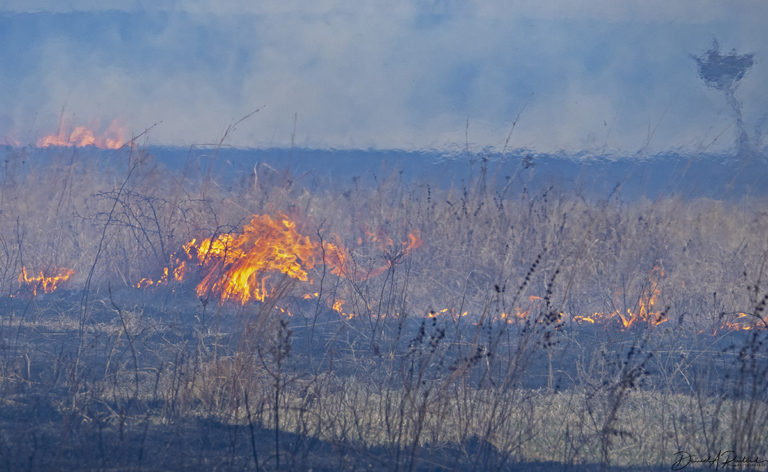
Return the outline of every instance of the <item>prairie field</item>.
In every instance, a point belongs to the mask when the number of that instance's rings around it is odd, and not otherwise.
[[[768,202],[765,196],[747,194],[720,199],[669,192],[653,197],[623,197],[621,186],[601,197],[554,184],[530,189],[525,180],[536,164],[516,157],[500,163],[478,160],[462,178],[440,185],[409,178],[396,168],[376,168],[376,175],[334,179],[264,164],[232,180],[219,177],[215,150],[202,165],[192,151],[183,166],[166,166],[145,149],[125,147],[105,154],[70,147],[47,150],[43,160],[33,148],[6,150],[0,181],[0,468],[6,470],[629,470],[714,469],[765,470],[768,457]]]

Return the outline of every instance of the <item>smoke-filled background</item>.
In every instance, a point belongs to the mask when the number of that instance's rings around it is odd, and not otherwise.
[[[480,470],[669,471],[695,462],[762,470],[768,454],[768,157],[768,2],[763,0],[297,1],[0,0],[0,470],[106,470],[231,471],[252,470]]]
[[[737,134],[732,110],[721,92],[705,86],[690,55],[702,55],[717,38],[722,52],[754,53],[755,62],[735,93],[743,104],[744,124],[755,146],[764,148],[768,69],[763,59],[768,38],[768,3],[749,1],[548,1],[446,1],[348,2],[328,0],[312,2],[184,2],[7,0],[0,5],[0,143],[25,145],[56,131],[60,121],[104,130],[115,119],[135,135],[158,121],[148,138],[152,144],[187,145],[219,141],[228,125],[252,111],[264,107],[228,138],[231,144],[250,147],[421,148],[465,147],[502,149],[517,118],[509,146],[547,153],[562,151],[599,154],[644,155],[673,150],[687,152],[733,150]]]

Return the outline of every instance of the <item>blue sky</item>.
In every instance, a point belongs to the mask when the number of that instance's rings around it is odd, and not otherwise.
[[[0,143],[6,134],[25,144],[55,130],[61,110],[72,125],[105,126],[116,118],[135,134],[161,120],[148,136],[152,144],[196,144],[218,142],[228,125],[257,108],[264,108],[237,128],[227,142],[241,146],[288,146],[293,138],[297,146],[352,148],[441,148],[502,149],[517,116],[509,147],[548,152],[647,154],[672,150],[717,151],[733,149],[733,117],[722,94],[703,85],[690,54],[703,54],[717,37],[723,50],[755,53],[755,65],[738,88],[748,130],[757,140],[758,129],[768,128],[768,65],[768,2],[744,0],[626,1],[410,1],[216,2],[212,0],[143,2],[6,0],[0,8]]]

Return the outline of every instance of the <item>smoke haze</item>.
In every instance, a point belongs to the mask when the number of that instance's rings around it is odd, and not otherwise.
[[[150,8],[140,2],[25,2],[13,0],[0,7],[0,140],[27,145],[56,130],[60,122],[103,129],[116,119],[135,134],[161,120],[147,138],[154,144],[188,145],[219,141],[228,125],[255,109],[264,108],[239,126],[227,142],[239,146],[288,146],[352,148],[440,148],[461,147],[502,149],[519,114],[509,145],[542,151],[643,154],[672,150],[733,150],[736,133],[727,101],[697,78],[696,64],[689,55],[703,53],[717,37],[723,50],[755,54],[755,64],[738,89],[747,127],[765,123],[767,69],[762,59],[768,39],[768,4],[757,2],[590,2],[364,2],[245,2],[159,2]]]

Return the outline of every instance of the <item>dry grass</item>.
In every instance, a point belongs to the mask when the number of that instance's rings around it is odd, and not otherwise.
[[[311,188],[287,173],[265,168],[235,184],[210,181],[192,165],[177,173],[164,168],[140,150],[122,150],[105,162],[78,150],[62,151],[44,166],[21,150],[10,156],[0,184],[0,325],[0,384],[4,405],[0,426],[0,456],[6,469],[43,470],[49,468],[222,470],[307,468],[405,470],[533,467],[546,462],[607,467],[669,467],[677,450],[703,457],[725,448],[765,458],[768,427],[766,332],[732,333],[718,327],[741,311],[756,319],[764,316],[768,219],[763,201],[686,200],[676,197],[625,202],[615,196],[603,202],[552,189],[532,196],[513,180],[498,186],[486,172],[465,187],[439,188],[403,181],[396,172],[373,187],[333,181]],[[197,298],[191,282],[145,290],[132,287],[144,276],[157,274],[186,240],[240,229],[251,214],[282,212],[298,220],[301,232],[347,245],[353,270],[362,273],[389,261],[388,269],[377,277],[336,277],[319,266],[312,271],[313,287],[284,278],[269,303],[238,306]],[[669,321],[656,327],[642,323],[624,331],[617,325],[582,326],[559,315],[636,310],[654,267],[663,268],[657,303]],[[69,266],[77,275],[54,294],[33,296],[20,292],[17,278],[22,266],[46,271]],[[417,231],[425,244],[406,256],[369,241],[371,231],[402,241]],[[341,298],[354,319],[341,318],[324,304]],[[498,315],[529,310],[528,319],[507,323]],[[319,299],[303,300],[308,291],[320,291]],[[425,314],[444,309],[448,312],[431,320]],[[286,317],[278,308],[290,308],[294,317]]]

